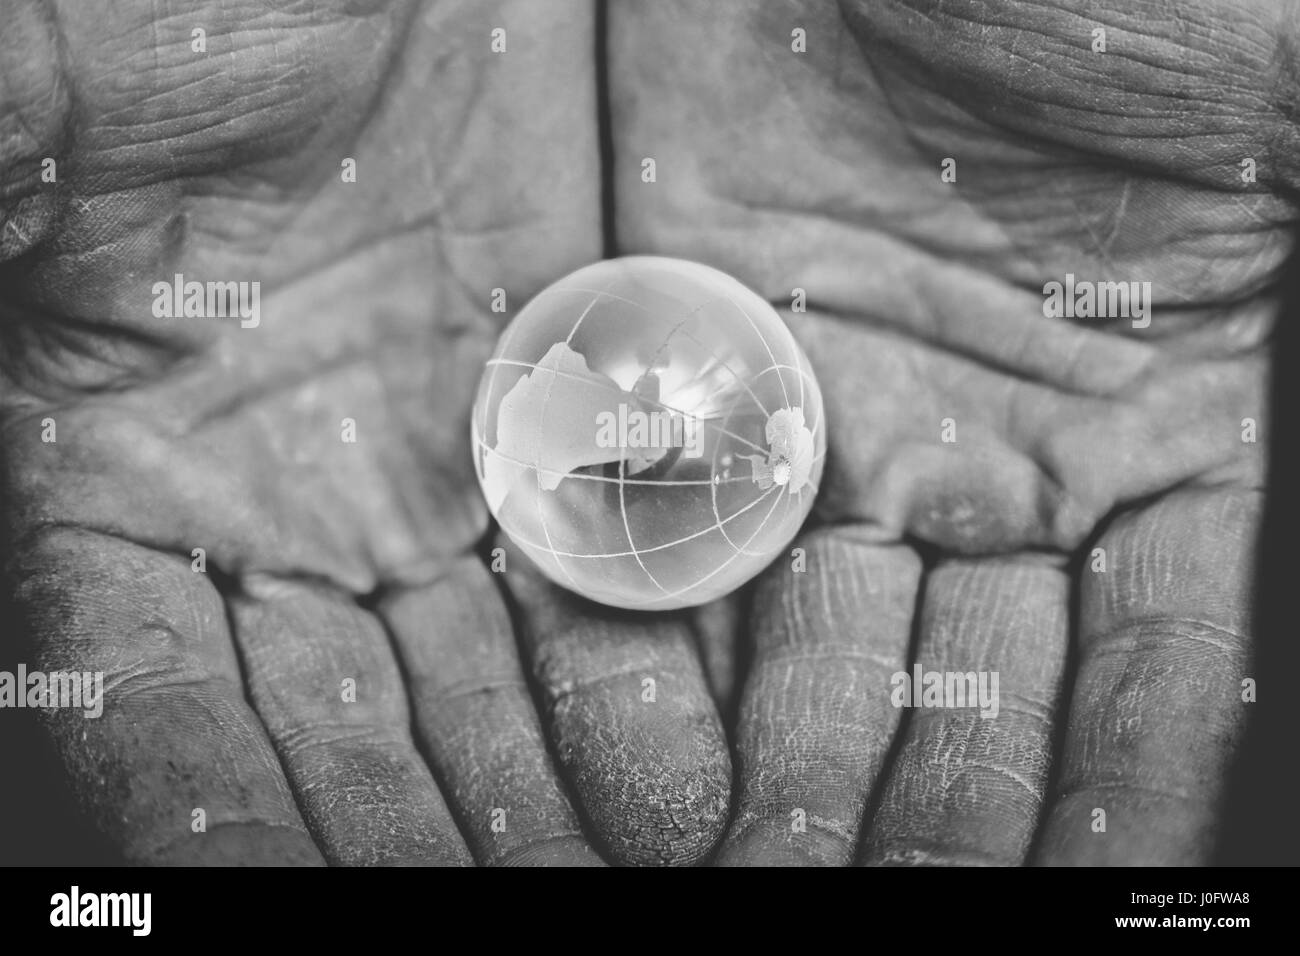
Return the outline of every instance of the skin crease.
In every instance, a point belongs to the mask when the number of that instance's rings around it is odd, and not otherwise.
[[[43,726],[90,821],[131,862],[531,863],[860,862],[1196,863],[1211,854],[1227,764],[1243,729],[1240,680],[1250,673],[1249,593],[1265,443],[1241,443],[1243,417],[1269,435],[1264,396],[1274,283],[1295,217],[1295,4],[1074,5],[1036,3],[610,4],[608,51],[616,252],[679,255],[725,269],[779,305],[806,287],[809,312],[786,316],[816,369],[827,401],[829,460],[804,576],[778,561],[743,603],[650,619],[600,610],[542,583],[512,554],[503,589],[473,553],[489,527],[467,454],[469,400],[504,317],[488,311],[492,288],[505,287],[511,312],[552,279],[602,255],[593,9],[589,3],[106,3],[0,0],[0,416],[5,577],[29,668],[106,671],[104,719],[49,712]],[[1065,274],[1151,281],[1159,308],[1150,329],[1043,318],[1041,284]],[[910,634],[925,668],[1000,671],[1000,718],[889,708],[889,673],[908,667]],[[262,281],[262,326],[152,317],[150,285],[175,273]],[[754,656],[738,692],[732,623],[748,612]],[[1108,572],[1071,558],[1104,547]],[[1108,53],[1090,53],[1093,25],[1107,27]],[[58,186],[39,181],[44,156],[58,160]],[[807,29],[808,54],[790,53],[792,27]],[[1258,183],[1240,182],[1241,157],[1257,159]],[[658,704],[641,702],[641,677],[657,679]],[[508,53],[489,52],[494,26],[507,28]],[[207,54],[190,52],[192,26],[207,29]],[[942,418],[956,419],[956,445],[937,441]],[[941,158],[957,159],[958,183],[940,182]],[[357,183],[340,182],[341,157],[357,159]],[[641,157],[656,158],[658,182],[640,182]],[[723,725],[735,694],[734,762]],[[206,549],[207,576],[190,570],[192,548]],[[40,442],[43,418],[57,420],[58,443]],[[357,421],[357,443],[339,441],[341,419]],[[792,809],[806,811],[808,834],[791,832]],[[193,808],[206,809],[207,833],[190,830]]]

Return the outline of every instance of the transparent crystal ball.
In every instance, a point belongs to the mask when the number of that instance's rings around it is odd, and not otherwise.
[[[471,424],[477,476],[493,516],[508,536],[551,580],[595,601],[624,608],[662,610],[700,604],[727,594],[757,574],[789,544],[812,506],[823,470],[825,443],[822,395],[806,357],[771,305],[732,277],[701,264],[669,258],[637,256],[602,261],[578,270],[539,292],[505,329],[480,381]]]

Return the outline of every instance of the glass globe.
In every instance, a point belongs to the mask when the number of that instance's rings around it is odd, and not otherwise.
[[[700,604],[726,594],[753,577],[790,543],[814,502],[826,452],[822,396],[806,357],[771,305],[733,278],[701,264],[669,258],[637,256],[601,261],[574,272],[538,293],[505,329],[482,375],[471,423],[477,477],[492,514],[512,541],[553,581],[593,600],[622,608],[662,610]]]

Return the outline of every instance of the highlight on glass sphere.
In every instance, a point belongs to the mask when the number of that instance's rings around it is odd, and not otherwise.
[[[663,257],[631,256],[587,265],[539,292],[505,329],[482,375],[471,421],[476,473],[489,507],[504,532],[551,580],[594,601],[629,609],[664,610],[701,604],[727,594],[758,574],[791,541],[814,503],[826,453],[822,397],[806,356],[771,305],[735,279],[703,264]]]

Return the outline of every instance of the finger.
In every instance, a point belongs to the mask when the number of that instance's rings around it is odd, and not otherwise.
[[[1150,506],[1117,518],[1101,537],[1081,580],[1080,661],[1072,697],[1058,791],[1035,857],[1046,864],[1107,864],[1182,865],[1207,863],[1212,852],[1231,758],[1240,740],[1248,706],[1243,700],[1243,680],[1252,676],[1249,639],[1254,561],[1261,495],[1254,491],[1223,488],[1181,490]]]
[[[487,569],[472,555],[453,564],[445,575],[429,586],[397,591],[385,597],[377,607],[392,633],[406,673],[418,737],[462,823],[476,860],[484,864],[593,865],[602,862],[588,845],[550,757],[537,713],[520,665],[512,624],[501,594]]]
[[[885,758],[899,720],[899,712],[889,705],[889,677],[906,666],[910,628],[921,567],[918,556],[907,546],[877,544],[861,530],[846,526],[814,532],[797,541],[805,551],[806,572],[783,562],[767,572],[759,583],[750,617],[756,646],[754,663],[743,693],[737,732],[739,800],[736,816],[718,860],[723,865],[765,865],[794,863],[847,864],[852,858],[868,794]]]
[[[405,693],[397,665],[380,622],[337,589],[288,581],[265,579],[248,583],[250,594],[231,599],[230,608],[236,641],[242,652],[249,697],[264,721],[309,827],[331,863],[350,865],[407,864],[469,864],[470,856],[433,778],[411,739]]]
[[[899,701],[913,707],[863,849],[863,862],[870,864],[971,864],[1020,865],[1028,852],[1042,806],[1052,760],[1053,730],[1068,647],[1070,581],[1063,567],[1042,557],[1010,557],[946,561],[927,575],[916,658],[904,681],[894,685]],[[953,694],[928,702],[923,695],[928,674],[953,674]]]
[[[31,638],[31,669],[47,676],[56,673],[102,674],[102,714],[94,719],[95,707],[45,709],[43,722],[81,810],[129,864],[320,864],[321,857],[311,840],[262,725],[243,698],[238,666],[220,597],[204,575],[195,573],[184,561],[120,539],[65,527],[43,531],[19,544],[9,571],[17,632]]]
[[[520,607],[519,618],[533,675],[540,686],[548,732],[559,761],[599,841],[615,861],[630,864],[689,865],[705,859],[723,833],[729,807],[731,764],[724,734],[693,643],[687,615],[625,612],[590,603],[542,580],[517,551],[511,554],[506,582]]]

